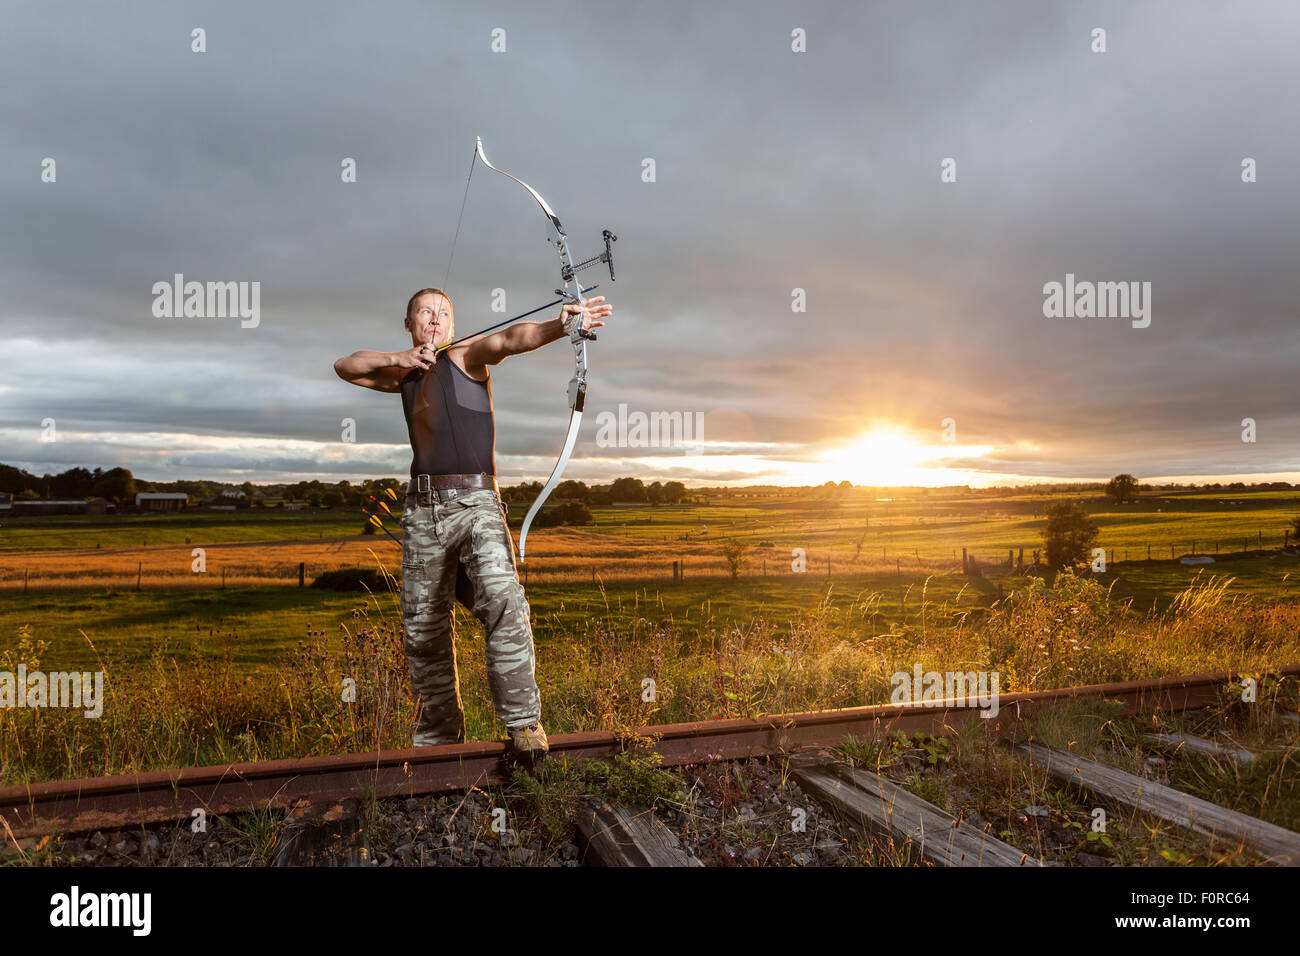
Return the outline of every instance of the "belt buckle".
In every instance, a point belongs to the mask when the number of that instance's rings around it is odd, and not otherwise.
[[[420,474],[416,476],[417,490],[417,494],[424,494],[426,497],[426,503],[431,507],[433,503],[433,491],[431,483],[431,477],[427,474]]]

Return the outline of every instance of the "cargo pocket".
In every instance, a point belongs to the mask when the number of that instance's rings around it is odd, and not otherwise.
[[[402,576],[400,592],[400,606],[404,617],[419,613],[421,603],[428,595],[429,572],[425,561],[420,555],[402,559]]]

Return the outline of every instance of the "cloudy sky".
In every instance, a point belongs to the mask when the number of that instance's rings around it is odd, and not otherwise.
[[[534,185],[558,212],[580,257],[596,252],[602,227],[616,232],[617,283],[601,283],[617,314],[591,347],[587,420],[567,476],[599,482],[624,474],[699,482],[993,484],[1134,474],[1145,480],[1300,477],[1300,271],[1297,266],[1300,5],[1290,2],[719,3],[315,3],[8,4],[0,44],[0,277],[0,461],[36,472],[125,465],[142,479],[348,480],[406,474],[411,458],[399,398],[342,383],[331,364],[356,349],[409,349],[401,314],[413,290],[442,283],[462,198],[466,204],[449,284],[461,333],[490,324],[498,288],[511,315],[552,299],[559,273],[540,210],[518,186],[480,167],[465,190],[476,135],[494,164]],[[545,478],[563,443],[572,351],[562,342],[493,368],[499,476],[510,482]],[[259,283],[258,317],[158,317],[153,287],[179,274],[187,281]],[[1147,317],[1046,317],[1045,285],[1066,279],[1150,288]],[[703,416],[703,441],[615,448],[597,440],[599,417],[624,410]]]

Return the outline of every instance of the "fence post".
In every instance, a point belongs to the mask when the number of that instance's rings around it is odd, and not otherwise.
[[[300,562],[298,572],[298,585],[300,588],[305,587],[305,562]]]
[[[139,591],[141,590],[142,567],[142,562],[138,562],[137,577],[137,585],[136,590]]]
[[[969,569],[968,561],[967,550],[964,546],[962,549],[962,574],[969,574]]]

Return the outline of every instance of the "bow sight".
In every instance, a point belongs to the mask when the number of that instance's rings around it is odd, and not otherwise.
[[[611,281],[615,281],[614,264],[611,245],[618,237],[609,230],[605,228],[602,232],[605,247],[604,252],[572,266],[566,264],[562,268],[562,279],[567,283],[573,281],[576,273],[595,265],[604,264],[608,266]],[[585,329],[579,328],[578,333],[582,338],[594,341],[597,337],[595,333]],[[563,289],[556,289],[555,293],[563,297],[565,302],[577,302],[576,298],[566,294]]]

